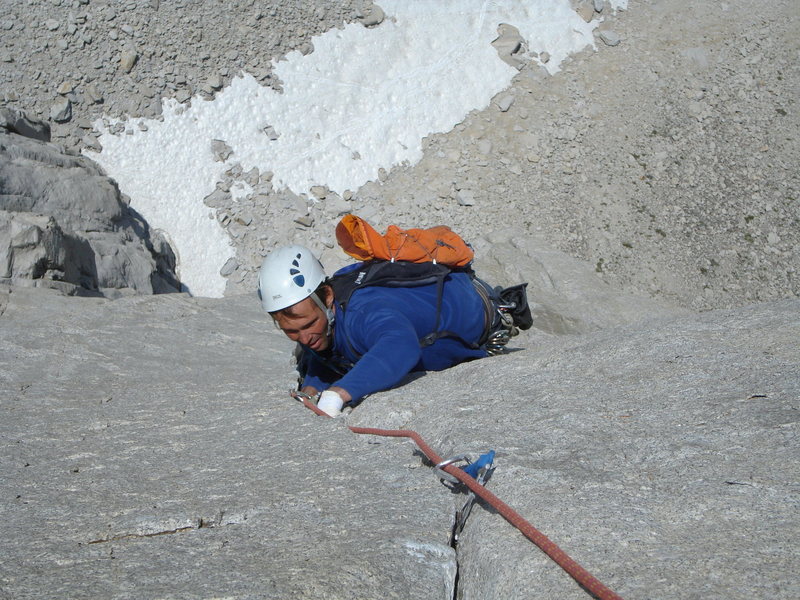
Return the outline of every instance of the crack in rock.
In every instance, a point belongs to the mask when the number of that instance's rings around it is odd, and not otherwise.
[[[226,514],[222,511],[214,517],[208,518],[201,517],[188,520],[191,524],[182,526],[168,528],[166,527],[152,531],[127,532],[114,535],[89,541],[88,544],[96,544],[117,541],[127,539],[144,538],[148,538],[174,534],[193,530],[213,528],[220,526],[233,525],[239,524],[247,518],[238,519],[234,517],[224,518]],[[144,526],[140,529],[157,529],[154,527],[150,527]]]

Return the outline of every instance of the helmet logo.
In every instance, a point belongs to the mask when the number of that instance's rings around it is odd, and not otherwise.
[[[301,258],[301,254],[298,253],[295,260],[291,261],[294,268],[290,268],[290,273],[295,284],[299,286],[299,287],[303,287],[305,283],[305,279],[303,275],[299,272],[299,264],[298,260]]]

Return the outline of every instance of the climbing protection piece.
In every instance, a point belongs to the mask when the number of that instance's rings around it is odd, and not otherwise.
[[[461,483],[457,478],[444,471],[444,467],[462,461],[466,461],[468,465],[460,469],[475,479],[477,483],[483,486],[496,467],[494,463],[495,450],[490,450],[489,452],[480,456],[473,464],[466,455],[460,455],[438,463],[435,468],[435,475],[456,485]],[[475,492],[469,491],[465,503],[456,515],[456,521],[453,532],[454,541],[458,541],[476,498]]]

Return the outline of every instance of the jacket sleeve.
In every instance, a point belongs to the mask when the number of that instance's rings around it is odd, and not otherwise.
[[[352,369],[334,384],[347,390],[354,399],[360,399],[365,395],[390,388],[398,384],[420,361],[421,353],[417,333],[412,323],[403,315],[395,311],[387,310],[372,310],[368,312],[353,311],[348,316],[344,333],[351,348],[361,355]]]

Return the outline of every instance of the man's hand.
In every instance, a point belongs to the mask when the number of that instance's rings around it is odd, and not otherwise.
[[[299,390],[303,393],[308,395],[312,397],[316,396],[321,392],[312,386],[306,386]]]
[[[317,407],[331,417],[335,417],[339,415],[344,404],[342,397],[337,393],[331,390],[325,390],[320,396]]]
[[[352,399],[352,396],[343,388],[337,386],[333,386],[320,394],[317,405],[325,413],[332,417],[338,416],[341,412],[342,407]],[[311,386],[307,386],[298,391],[289,392],[296,400],[304,397],[313,398],[318,394],[317,389]]]
[[[323,411],[331,417],[335,417],[341,414],[342,407],[351,399],[351,395],[345,390],[337,386],[333,386],[321,394],[317,405],[319,409]]]

